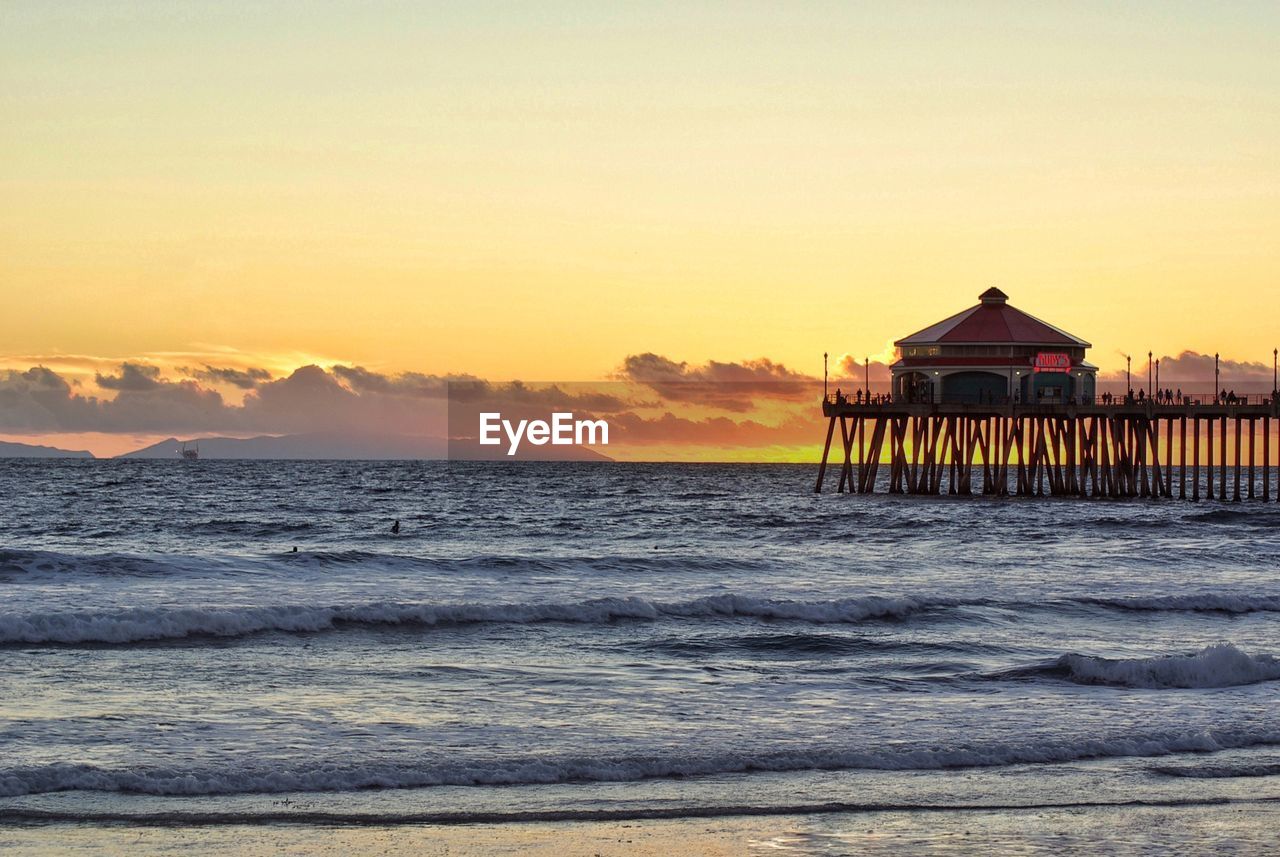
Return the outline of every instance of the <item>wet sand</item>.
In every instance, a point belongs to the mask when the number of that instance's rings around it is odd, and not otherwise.
[[[330,825],[301,824],[178,826],[147,826],[124,824],[9,824],[0,829],[0,851],[8,855],[216,853],[239,855],[458,855],[560,857],[583,855],[700,855],[704,857],[749,854],[1030,854],[1091,853],[1270,854],[1280,849],[1280,802],[1261,801],[1202,806],[1150,807],[1143,806],[997,810],[896,811],[746,818],[474,825]]]

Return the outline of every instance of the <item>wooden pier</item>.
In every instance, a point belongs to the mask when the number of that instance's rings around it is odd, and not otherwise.
[[[875,401],[869,404],[830,397],[822,403],[828,426],[815,491],[822,493],[833,442],[839,443],[837,493],[875,493],[881,474],[887,470],[887,491],[892,494],[1021,496],[1025,497],[1158,498],[1231,501],[1272,499],[1272,451],[1280,452],[1280,439],[1273,445],[1273,420],[1280,429],[1280,409],[1273,397],[1256,398],[1253,403],[1228,404],[1213,400],[1203,403],[1118,402],[1114,404],[928,404]]]

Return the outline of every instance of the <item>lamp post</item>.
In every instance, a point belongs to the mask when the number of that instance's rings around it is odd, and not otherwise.
[[[1131,390],[1131,355],[1126,355],[1126,385],[1125,398],[1127,399]]]
[[[1215,353],[1215,394],[1214,398],[1216,402],[1219,398],[1220,387],[1219,380],[1220,375],[1219,362],[1220,357],[1219,353]]]
[[[824,401],[827,397],[828,385],[828,353],[824,351]]]
[[[864,357],[864,372],[865,394],[867,400],[870,401],[869,374],[869,357]]]
[[[1277,384],[1277,366],[1278,358],[1280,358],[1280,349],[1273,349],[1273,394],[1278,390],[1280,390],[1280,384]]]

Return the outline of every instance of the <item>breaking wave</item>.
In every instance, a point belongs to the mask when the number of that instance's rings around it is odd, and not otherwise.
[[[432,626],[489,623],[526,624],[544,622],[598,624],[624,620],[694,619],[738,617],[823,623],[846,623],[877,619],[901,619],[930,608],[956,603],[904,597],[871,596],[827,601],[792,601],[723,594],[670,603],[636,597],[602,598],[571,603],[477,604],[376,603],[330,606],[252,606],[191,608],[163,607],[0,615],[0,643],[122,643],[181,639],[194,636],[237,637],[268,631],[300,633],[328,631],[346,625],[387,626]]]
[[[1210,645],[1193,654],[1169,655],[1149,658],[1113,659],[1075,654],[1066,654],[1046,664],[1000,673],[993,677],[1043,677],[1063,679],[1077,684],[1152,689],[1177,688],[1218,688],[1253,684],[1280,679],[1280,659],[1270,655],[1249,655],[1229,643]]]

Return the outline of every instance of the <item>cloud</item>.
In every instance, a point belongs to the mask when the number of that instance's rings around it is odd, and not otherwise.
[[[110,398],[80,393],[63,376],[45,367],[0,372],[0,429],[14,432],[285,433],[330,430],[354,430],[366,432],[442,433],[444,405],[440,400],[430,404],[375,393],[361,394],[351,390],[319,366],[304,366],[277,380],[254,379],[257,385],[246,393],[243,404],[228,404],[219,392],[194,380],[166,380],[157,368],[124,362],[115,374],[97,373],[98,387],[116,394]]]
[[[208,365],[197,372],[183,371],[199,377],[176,380],[164,377],[157,367],[125,361],[114,371],[97,372],[95,378],[103,396],[83,393],[66,377],[43,366],[22,370],[0,370],[0,430],[16,432],[279,433],[334,431],[444,435],[449,409],[465,412],[482,408],[531,417],[545,417],[548,410],[570,410],[584,414],[619,411],[631,405],[627,398],[584,385],[529,386],[519,382],[495,384],[470,376],[439,376],[420,373],[381,374],[358,366],[303,365],[285,376],[273,379],[266,370],[221,368]],[[212,385],[225,382],[247,390],[241,403],[228,402]]]
[[[789,369],[784,365],[765,358],[744,361],[740,363],[712,361],[700,366],[692,366],[686,362],[676,362],[662,355],[648,352],[627,356],[617,376],[648,386],[668,401],[692,403],[734,412],[744,412],[755,408],[757,399],[776,399],[794,401],[812,398],[815,386],[821,380]]]
[[[821,381],[768,359],[692,364],[649,352],[628,356],[614,380],[595,383],[530,384],[517,381],[499,383],[468,375],[439,375],[416,372],[384,373],[357,365],[309,363],[281,375],[251,366],[228,367],[215,361],[194,372],[183,369],[170,375],[141,360],[98,366],[82,388],[73,376],[44,365],[0,370],[0,432],[19,435],[88,433],[191,436],[338,432],[463,437],[477,433],[480,411],[495,411],[510,419],[546,419],[552,411],[568,411],[583,419],[607,418],[613,428],[612,443],[640,447],[675,446],[737,448],[804,445],[818,442],[822,431],[816,403]],[[1161,357],[1161,384],[1199,394],[1213,389],[1213,357],[1186,350],[1175,357]],[[1242,393],[1271,390],[1270,366],[1257,362],[1221,360],[1222,386]],[[863,367],[847,355],[840,360],[831,385],[861,386]],[[889,375],[886,364],[874,363],[872,381],[879,384]],[[226,399],[219,390],[229,385],[244,391],[242,400]],[[1134,376],[1145,376],[1145,364]]]
[[[17,432],[37,432],[57,429],[63,426],[79,426],[91,423],[95,405],[73,392],[70,384],[56,372],[42,366],[31,368],[25,371],[7,370],[0,371],[0,427]]]
[[[547,386],[530,387],[519,380],[506,384],[489,386],[486,398],[495,404],[515,405],[523,408],[546,409],[551,408],[579,411],[602,412],[618,411],[638,404],[625,396],[598,389],[602,386],[583,383],[573,384],[554,384]]]
[[[6,370],[0,374],[0,429],[21,432],[109,432],[159,430],[199,430],[206,427],[221,428],[229,425],[228,410],[217,392],[208,390],[191,381],[171,382],[160,378],[159,371],[149,367],[126,363],[121,366],[119,375],[99,376],[99,387],[117,391],[115,398],[107,399],[80,394],[66,378],[45,367],[34,367],[26,371]]]
[[[143,391],[155,389],[161,385],[159,378],[161,370],[157,367],[126,362],[121,365],[120,375],[104,375],[100,373],[95,373],[95,381],[99,387],[109,390],[124,391]]]
[[[844,378],[832,380],[854,381],[859,385],[865,382],[868,371],[871,384],[884,384],[891,380],[891,370],[889,364],[879,361],[870,361],[869,365],[864,364],[862,360],[846,353],[839,359],[837,366]]]
[[[379,393],[383,394],[438,398],[447,396],[449,381],[447,377],[410,372],[393,375],[378,373],[359,366],[333,365],[331,369],[332,373],[357,393]]]
[[[694,419],[667,412],[656,418],[646,418],[629,412],[610,417],[610,425],[614,432],[610,442],[643,446],[656,445],[691,445],[715,447],[757,447],[813,443],[821,440],[821,422],[816,418],[817,408],[816,404],[809,410],[788,414],[780,423],[768,424],[754,420],[735,420],[728,417],[713,417]]]
[[[1186,392],[1212,392],[1215,384],[1215,360],[1214,355],[1185,350],[1174,356],[1158,356],[1160,387],[1172,389],[1181,388]],[[1266,363],[1219,358],[1218,363],[1219,374],[1218,381],[1222,389],[1234,389],[1240,392],[1270,392],[1273,388],[1273,366]],[[1145,358],[1140,363],[1135,359],[1132,372],[1133,387],[1145,387],[1149,368],[1154,375],[1155,366],[1149,367]],[[1123,387],[1126,375],[1124,369],[1101,373],[1101,381]]]
[[[182,370],[196,379],[211,383],[225,383],[244,390],[254,389],[262,383],[272,379],[271,373],[265,369],[253,367],[242,369],[227,367],[216,367],[206,364],[203,369],[186,369]]]
[[[78,430],[200,432],[207,428],[234,430],[237,424],[237,409],[226,404],[219,392],[202,387],[196,382],[188,380],[173,382],[156,377],[154,386],[138,389],[123,389],[113,400],[86,399],[96,406],[97,425],[82,426]]]

